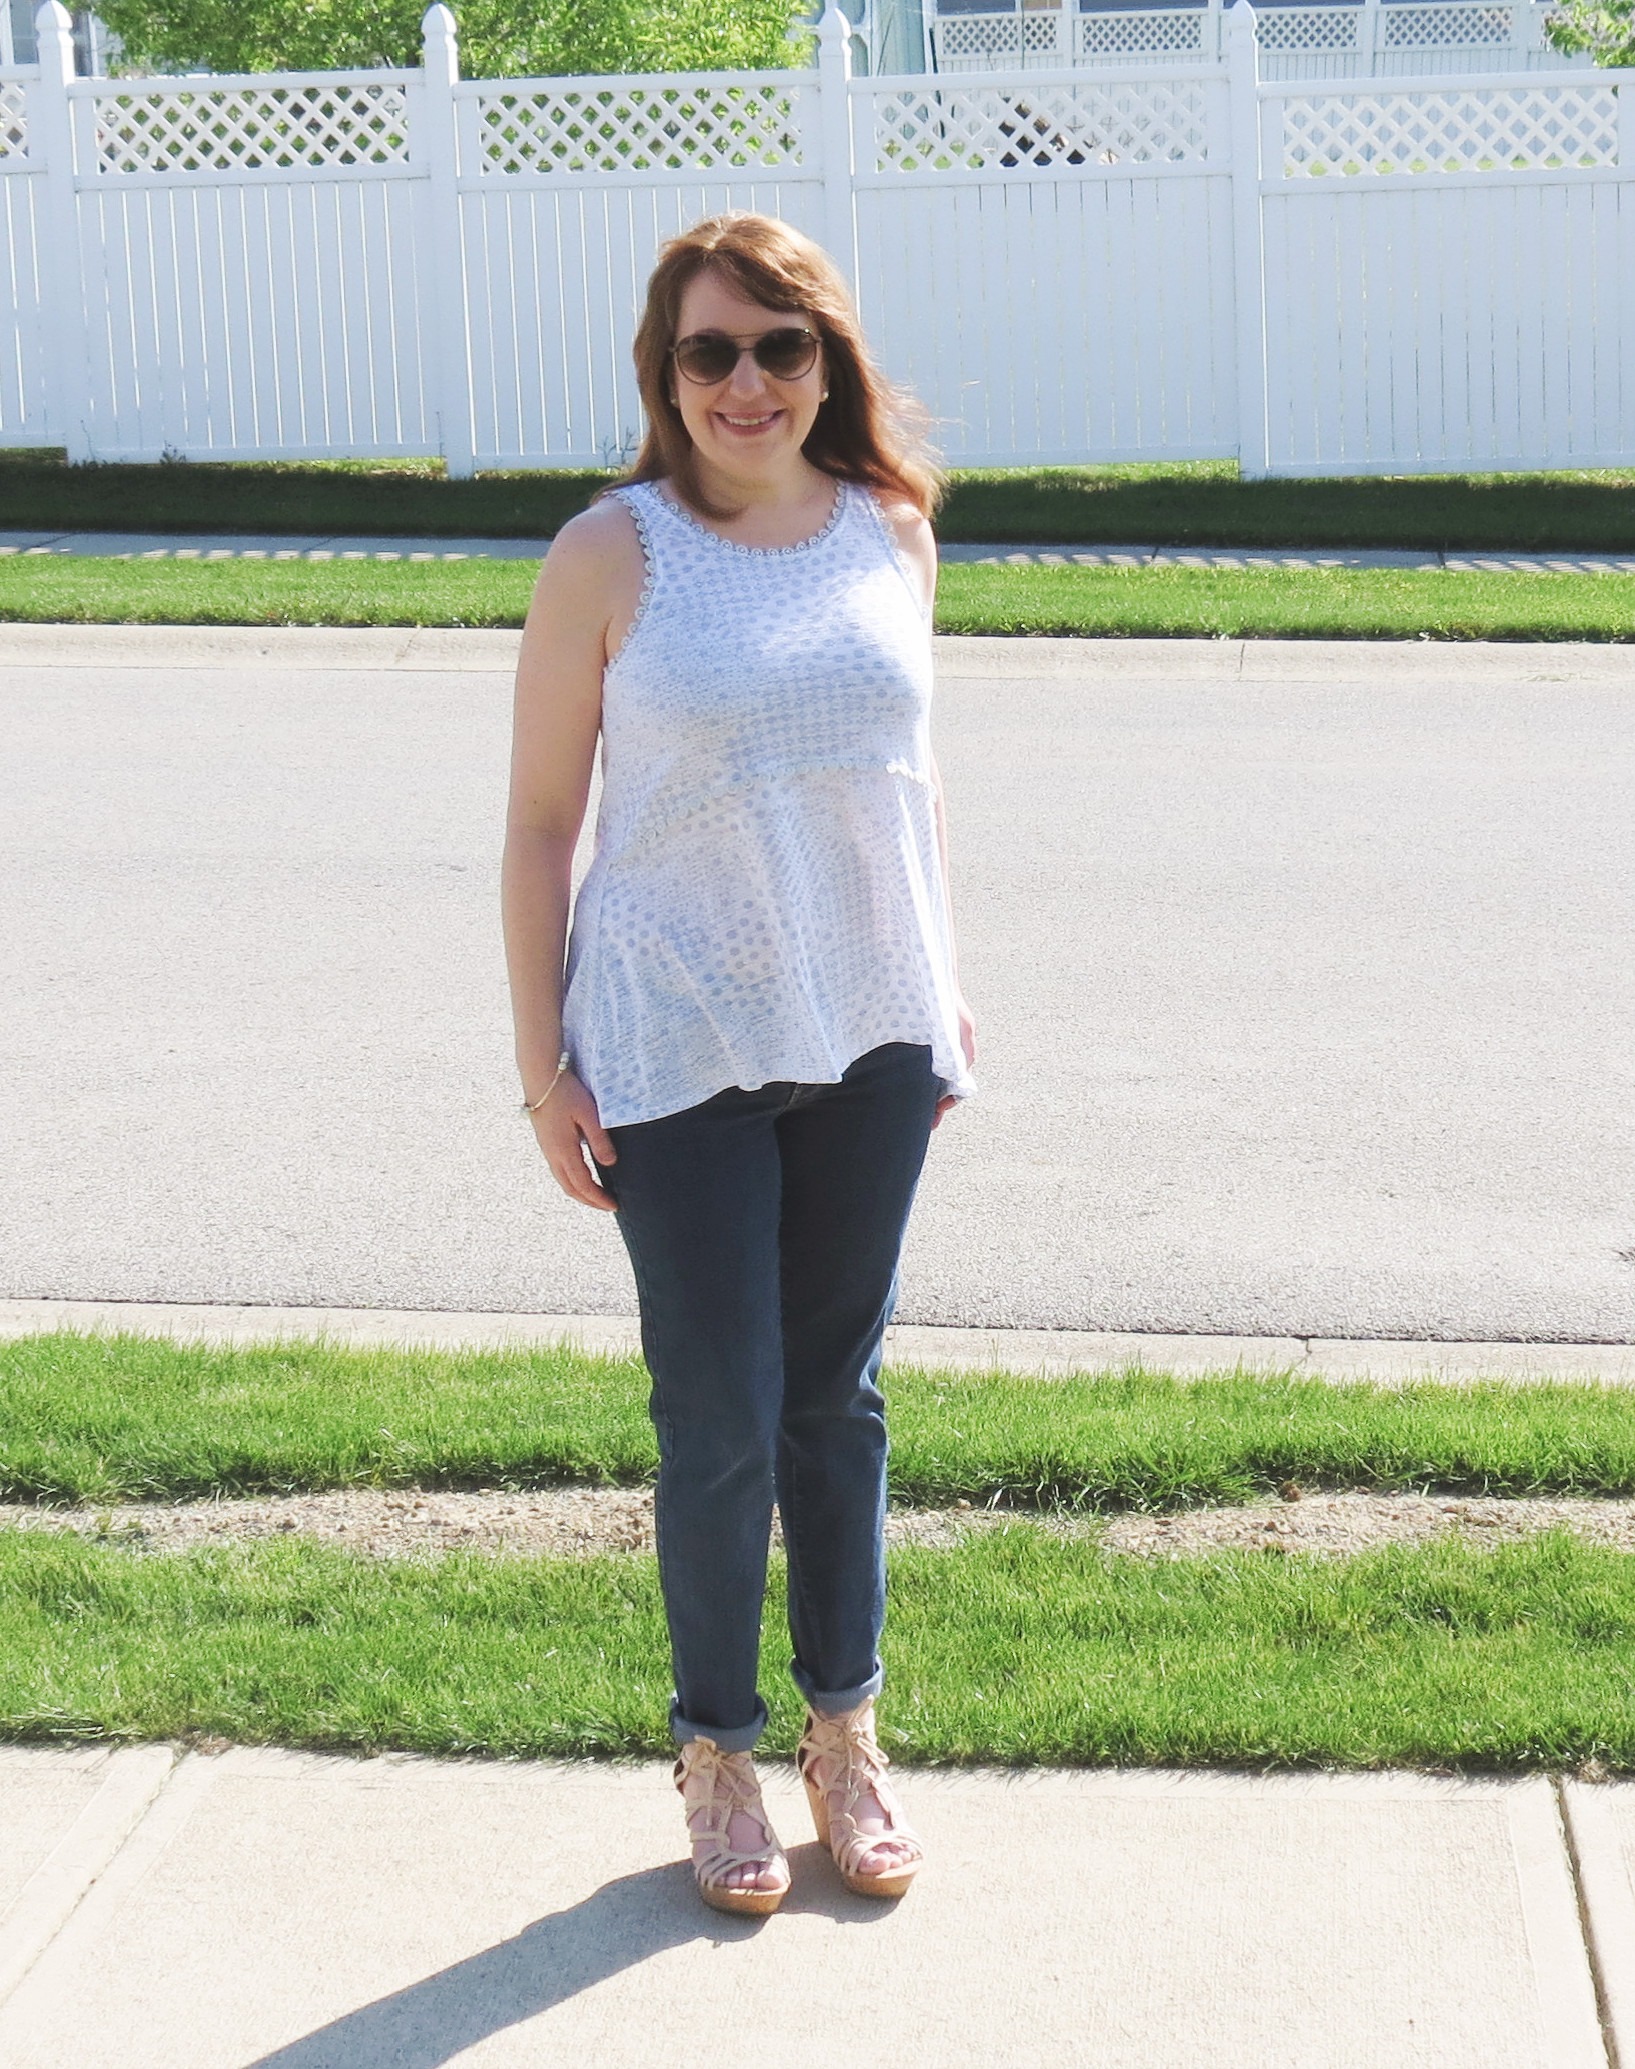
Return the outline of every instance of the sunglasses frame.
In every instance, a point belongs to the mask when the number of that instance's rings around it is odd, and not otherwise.
[[[731,377],[743,355],[748,352],[764,375],[771,379],[792,381],[804,378],[816,364],[822,341],[821,335],[805,325],[790,324],[776,327],[758,335],[746,344],[741,337],[722,332],[708,331],[696,332],[676,341],[667,351],[682,376],[697,386],[715,386]],[[810,342],[812,349],[811,358],[799,373],[783,375],[775,374],[759,356],[760,347],[769,339],[786,336],[792,333],[800,335]],[[708,378],[689,372],[680,356],[681,349],[695,340],[718,340],[737,349],[731,365],[720,375]]]

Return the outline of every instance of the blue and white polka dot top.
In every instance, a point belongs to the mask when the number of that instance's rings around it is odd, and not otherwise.
[[[648,574],[634,623],[603,677],[601,795],[593,860],[575,901],[564,1006],[564,1044],[608,1127],[654,1119],[692,1106],[731,1086],[836,1082],[850,1062],[887,1041],[930,1045],[934,1071],[961,1098],[975,1090],[961,1052],[948,917],[935,824],[928,723],[932,676],[930,628],[881,509],[867,490],[839,483],[832,515],[820,533],[789,549],[748,548],[714,534],[653,482],[618,489],[640,532]]]

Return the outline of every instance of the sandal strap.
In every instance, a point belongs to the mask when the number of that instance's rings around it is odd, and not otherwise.
[[[688,1741],[675,1765],[674,1779],[683,1798],[685,1819],[691,1840],[695,1841],[694,1868],[698,1881],[714,1886],[729,1872],[741,1866],[785,1865],[785,1855],[771,1828],[749,1755],[725,1753],[710,1739],[699,1738]],[[749,1849],[733,1846],[729,1837],[732,1818],[742,1811],[760,1825],[764,1843]]]
[[[888,1847],[895,1856],[894,1866],[903,1867],[923,1859],[923,1848],[885,1774],[890,1762],[875,1738],[872,1702],[833,1717],[810,1712],[797,1755],[798,1772],[824,1797],[828,1810],[831,1853],[844,1873],[855,1873],[870,1855]],[[865,1794],[873,1794],[887,1822],[885,1829],[873,1832],[862,1831],[856,1818],[857,1804]]]

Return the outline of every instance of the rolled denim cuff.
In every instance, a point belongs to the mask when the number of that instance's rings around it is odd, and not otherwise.
[[[791,1660],[790,1670],[797,1687],[813,1711],[824,1716],[834,1716],[846,1713],[877,1697],[883,1688],[883,1670],[878,1664],[868,1680],[851,1689],[838,1691],[824,1691],[816,1688],[797,1661]]]
[[[672,1697],[669,1716],[670,1730],[678,1746],[700,1738],[708,1738],[724,1753],[749,1752],[758,1741],[768,1722],[768,1712],[764,1701],[757,1696],[757,1715],[748,1724],[730,1729],[690,1722],[682,1716],[678,1698]]]

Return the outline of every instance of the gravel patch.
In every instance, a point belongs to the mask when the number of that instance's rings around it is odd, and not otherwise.
[[[348,1489],[295,1495],[73,1508],[0,1503],[0,1528],[76,1531],[140,1553],[295,1533],[378,1558],[428,1557],[456,1549],[529,1556],[652,1552],[652,1489],[570,1487],[523,1492]],[[887,1542],[949,1549],[974,1532],[1006,1526],[1039,1529],[1067,1538],[1099,1538],[1106,1550],[1133,1556],[1178,1558],[1237,1548],[1338,1557],[1388,1543],[1416,1543],[1454,1534],[1485,1545],[1513,1541],[1560,1524],[1590,1542],[1635,1552],[1635,1500],[1623,1498],[1529,1499],[1352,1492],[1303,1494],[1291,1488],[1280,1501],[1161,1514],[1051,1515],[969,1506],[891,1512]]]
[[[1635,1500],[1624,1498],[1528,1498],[1445,1496],[1351,1491],[1291,1493],[1282,1499],[1255,1505],[1198,1509],[1165,1515],[1123,1514],[1106,1520],[1102,1541],[1109,1550],[1144,1556],[1195,1557],[1218,1549],[1247,1548],[1338,1557],[1393,1543],[1414,1544],[1452,1535],[1487,1545],[1516,1541],[1560,1525],[1589,1542],[1635,1552]]]

